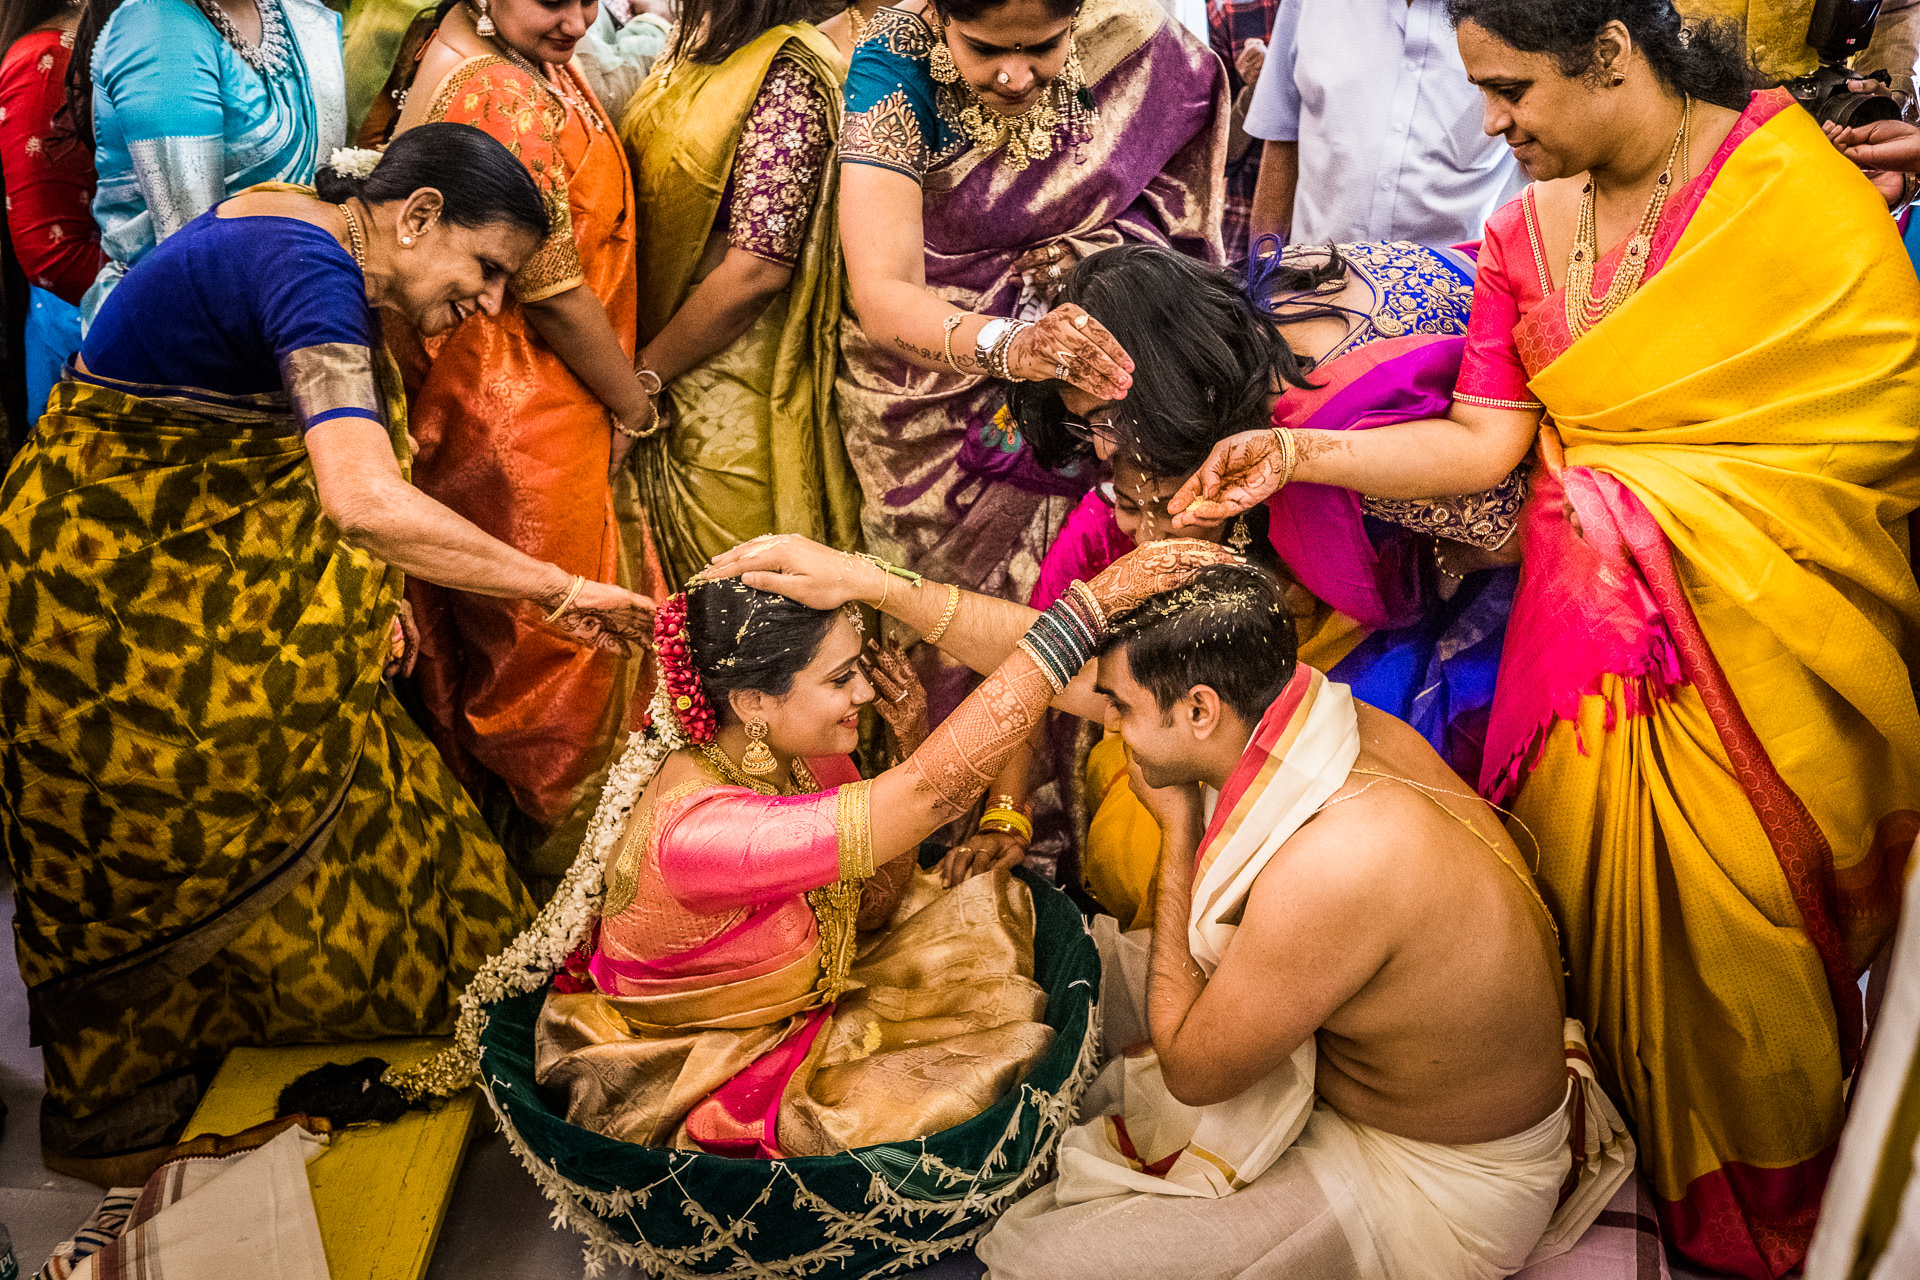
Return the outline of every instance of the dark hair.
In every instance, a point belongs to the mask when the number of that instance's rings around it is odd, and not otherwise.
[[[728,695],[737,692],[756,692],[779,698],[789,693],[797,674],[812,661],[840,613],[836,610],[816,610],[779,595],[750,588],[734,578],[694,584],[688,591],[686,628],[691,662],[708,701],[718,715],[729,714]]]
[[[823,21],[844,7],[833,0],[679,0],[673,37],[664,61],[718,65],[766,32],[781,25]]]
[[[1004,6],[1010,0],[931,0],[930,7],[932,14],[939,23],[954,20],[970,22]],[[1083,0],[1043,0],[1048,16],[1055,21],[1076,16],[1082,8]]]
[[[544,238],[550,228],[546,202],[529,172],[498,140],[470,125],[448,122],[424,124],[394,137],[373,171],[364,179],[344,175],[327,165],[319,168],[314,185],[321,199],[335,204],[356,196],[372,204],[404,200],[423,187],[437,189],[444,199],[442,215],[449,223],[472,229],[504,222]]]
[[[1725,25],[1701,21],[1685,22],[1670,0],[1449,0],[1448,12],[1455,27],[1470,20],[1507,45],[1523,52],[1545,54],[1555,59],[1563,75],[1574,77],[1594,72],[1597,40],[1608,23],[1617,20],[1625,27],[1660,81],[1674,91],[1733,110],[1743,110],[1758,79],[1746,59],[1740,34]]]
[[[1164,717],[1196,685],[1208,686],[1245,721],[1257,722],[1292,679],[1297,665],[1297,636],[1281,583],[1262,569],[1243,563],[1218,563],[1201,567],[1184,585],[1156,595],[1113,620],[1098,652],[1125,651],[1132,677],[1151,692]]]
[[[1152,475],[1186,475],[1199,467],[1219,439],[1265,424],[1269,399],[1279,386],[1308,386],[1309,363],[1294,353],[1282,337],[1282,321],[1299,317],[1275,314],[1253,300],[1236,275],[1158,246],[1131,244],[1098,251],[1077,264],[1065,279],[1059,302],[1078,304],[1110,331],[1135,362],[1132,387],[1115,408],[1123,444]],[[1066,429],[1058,382],[1016,383],[1010,397],[1013,414],[1041,464],[1056,469],[1089,453],[1089,446]],[[1304,281],[1316,289],[1332,278],[1322,263],[1312,273],[1286,268],[1276,273],[1276,284]]]
[[[66,80],[67,114],[71,122],[73,134],[91,152],[97,143],[93,128],[91,66],[93,50],[104,27],[120,6],[123,0],[85,0],[78,22]]]
[[[0,9],[0,56],[4,56],[16,41],[67,7],[65,0],[7,0],[6,5]]]

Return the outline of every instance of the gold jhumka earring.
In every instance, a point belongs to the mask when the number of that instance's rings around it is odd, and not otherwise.
[[[957,83],[960,77],[945,39],[944,26],[929,56],[929,73],[937,83],[949,85]]]
[[[1251,536],[1244,516],[1236,518],[1228,539],[1228,546],[1234,555],[1244,560],[1251,542]]]
[[[748,721],[745,728],[749,741],[749,745],[743,755],[741,765],[743,771],[754,777],[764,777],[777,771],[778,761],[774,754],[766,744],[765,740],[769,727],[765,721],[756,717]]]
[[[491,18],[489,0],[476,0],[477,17],[474,24],[476,33],[484,38],[491,38],[497,30]]]

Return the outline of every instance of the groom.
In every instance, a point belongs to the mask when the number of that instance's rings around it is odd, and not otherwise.
[[[1631,1147],[1588,1075],[1569,1081],[1557,936],[1524,862],[1497,818],[1411,729],[1296,661],[1293,625],[1278,587],[1256,567],[1219,563],[1113,621],[1099,654],[1097,687],[1134,761],[1133,781],[1163,831],[1159,905],[1150,945],[1110,933],[1103,957],[1111,976],[1145,971],[1143,1045],[1112,1044],[1127,1022],[1127,999],[1105,1000],[1113,1058],[1081,1107],[1081,1123],[1063,1142],[1059,1178],[1017,1203],[978,1248],[996,1280],[1042,1277],[1305,1275],[1502,1277],[1570,1245],[1632,1168]],[[1574,1124],[1585,1176],[1575,1179],[1569,1136]]]

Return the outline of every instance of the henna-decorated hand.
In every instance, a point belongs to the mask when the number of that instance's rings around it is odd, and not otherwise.
[[[719,555],[700,574],[705,579],[737,577],[749,587],[779,594],[814,609],[833,609],[854,601],[874,601],[881,598],[885,572],[872,562],[825,546],[796,534],[768,535],[745,542]]]
[[[615,585],[586,581],[571,605],[552,625],[571,636],[594,647],[622,653],[629,652],[634,645],[643,643],[651,636],[655,605],[651,599]]]
[[[1057,296],[1064,284],[1066,276],[1080,260],[1072,246],[1059,242],[1054,242],[1023,253],[1015,262],[1014,267],[1025,283],[1036,287],[1049,302]]]
[[[926,737],[928,708],[927,694],[905,651],[892,641],[885,644],[870,639],[858,665],[877,693],[874,710],[892,733],[895,760],[903,760],[917,750]]]
[[[1175,528],[1189,528],[1206,522],[1218,522],[1243,513],[1264,501],[1280,488],[1282,455],[1273,431],[1263,429],[1240,433],[1217,443],[1199,470],[1185,482],[1168,504]]]
[[[1106,617],[1110,619],[1137,606],[1151,596],[1180,586],[1198,569],[1206,565],[1234,561],[1237,557],[1222,545],[1189,538],[1177,538],[1147,544],[1136,549],[1112,564],[1088,584]]]
[[[1063,304],[1015,336],[1008,351],[1009,366],[1017,379],[1029,381],[1062,380],[1102,400],[1122,400],[1131,386],[1134,363],[1111,333],[1099,322],[1075,304]]]

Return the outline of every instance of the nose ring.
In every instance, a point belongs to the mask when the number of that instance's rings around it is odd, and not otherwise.
[[[998,73],[997,80],[1002,85],[1006,85],[1010,84],[1010,75],[1003,70]]]

